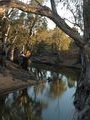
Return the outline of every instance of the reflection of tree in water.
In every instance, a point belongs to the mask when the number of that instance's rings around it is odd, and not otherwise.
[[[75,87],[75,83],[76,81],[70,78],[68,78],[68,86],[69,88],[74,87]]]
[[[47,72],[46,70],[42,70],[38,68],[30,68],[30,71],[34,74],[36,79],[39,80],[44,80],[42,79],[46,78]]]
[[[59,97],[59,96],[63,94],[63,93],[66,89],[66,83],[67,82],[63,81],[63,77],[64,75],[62,74],[50,71],[48,72],[50,73],[48,77],[47,74],[47,70],[33,69],[32,68],[32,72],[37,76],[38,80],[47,80],[48,83],[50,87],[50,89],[45,91],[43,90],[45,90],[45,82],[41,82],[41,84],[36,84],[38,85],[34,86],[34,92],[35,96],[34,99],[28,96],[28,94],[27,89],[24,89],[24,90],[12,93],[12,101],[14,101],[10,103],[10,105],[9,106],[7,100],[6,102],[6,97],[9,102],[9,97],[7,96],[0,97],[0,120],[42,120],[41,116],[42,114],[42,109],[46,107],[47,107],[48,103],[44,103],[44,101],[40,102],[36,98],[40,92],[40,94],[43,94],[43,91],[46,92],[47,92],[46,96],[43,97],[50,97],[55,99]],[[74,78],[68,75],[67,78],[68,86],[71,87],[75,85],[75,81],[72,81]]]
[[[47,80],[51,81],[54,80],[52,81],[59,79],[61,79],[61,76],[64,75],[66,76],[67,80],[71,79],[70,80],[69,82],[75,82],[73,81],[78,79],[78,74],[75,74],[78,72],[73,71],[75,72],[67,70],[65,73],[63,72],[56,71],[58,72],[51,71],[49,70],[50,71],[38,68],[32,68],[34,67],[30,68],[30,71],[34,74],[38,81],[39,80]],[[49,72],[49,76],[47,77],[48,72]],[[69,81],[67,81],[67,82],[68,82]]]
[[[59,94],[62,94],[65,90],[66,89],[64,81],[62,81],[62,77],[64,77],[58,73],[54,72],[51,72],[51,77],[49,77],[50,85],[50,96],[54,98],[58,98],[57,97],[61,95]],[[52,81],[52,82],[51,83],[51,81]]]
[[[71,87],[75,86],[75,82],[72,77],[68,76],[68,77],[62,74],[54,72],[51,72],[51,76],[52,80],[51,87],[50,86],[51,90],[50,88],[51,96],[54,98],[56,98],[63,94],[63,92],[68,88],[66,87]],[[67,80],[63,80],[63,77],[67,78],[65,79]]]
[[[77,81],[80,74],[79,75],[79,71],[75,73],[71,73],[67,74],[67,78],[68,82],[67,80],[68,84],[68,87],[71,88],[76,86],[76,81]],[[77,74],[76,75],[76,73],[77,73]]]
[[[38,79],[39,80],[48,80],[48,83],[49,81],[51,86],[49,87],[51,88],[50,91],[52,93],[50,93],[52,97],[56,98],[57,97],[61,95],[62,93],[63,95],[63,93],[66,89],[67,87],[71,87],[75,86],[75,82],[76,81],[72,80],[76,78],[76,76],[74,77],[73,75],[71,76],[68,74],[66,77],[66,81],[63,81],[63,76],[64,76],[66,75],[61,74],[58,72],[48,71],[50,72],[50,76],[48,78],[47,75],[47,70],[41,70],[37,68],[38,69],[34,69],[34,72]],[[37,97],[37,94],[43,91],[44,87],[44,83],[43,82],[41,86],[40,84],[34,87],[34,89]]]
[[[52,93],[46,93],[48,94],[52,94],[58,96],[60,95],[62,91],[65,91],[66,87],[65,88],[65,83],[60,79],[62,79],[62,75],[59,74],[61,73],[57,73],[55,72],[49,71],[49,76],[47,76],[47,70],[40,70],[42,71],[38,70],[41,71],[36,73],[39,74],[41,72],[43,77],[42,78],[43,81],[43,78],[48,81],[48,84],[51,85],[50,89],[51,87],[51,91],[50,92]],[[40,83],[42,84],[39,84],[35,86],[34,87],[34,91],[36,97],[39,93],[42,94],[43,94],[43,92],[45,88],[45,83]],[[40,79],[40,76],[38,74],[39,77]]]
[[[21,91],[16,95],[15,94],[15,97],[13,92],[13,96],[12,98],[14,101],[10,104],[12,105],[8,105],[7,102],[5,105],[5,100],[7,99],[2,100],[4,101],[4,104],[0,104],[2,105],[0,106],[1,108],[0,110],[1,116],[0,118],[3,118],[0,120],[41,120],[42,104],[41,106],[40,102],[36,102],[36,101],[31,99],[28,95],[27,93],[27,89],[25,89]],[[1,103],[1,100],[0,102]],[[13,98],[14,97],[14,99]]]
[[[51,77],[53,81],[54,79],[54,81],[58,79],[61,79],[61,76],[59,76],[59,73],[53,72],[51,72]]]
[[[36,97],[40,92],[42,94],[45,87],[44,83],[41,83],[34,86],[34,93]]]
[[[63,93],[66,89],[66,86],[64,81],[60,80],[56,80],[51,83],[51,87],[50,91],[51,97],[56,98],[63,94]]]

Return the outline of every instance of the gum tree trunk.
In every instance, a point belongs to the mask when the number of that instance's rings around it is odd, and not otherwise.
[[[88,50],[88,44],[90,40],[90,0],[83,0],[83,11],[84,27],[84,38],[85,44],[81,49],[80,47],[81,51],[81,59],[82,69],[80,78],[77,84],[77,87],[75,97],[74,103],[76,108],[78,109],[79,113],[78,120],[90,120],[90,61],[89,56],[86,50],[86,47]]]

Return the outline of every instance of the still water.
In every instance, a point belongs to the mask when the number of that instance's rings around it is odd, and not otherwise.
[[[39,85],[37,81],[37,84],[38,85],[32,86],[31,86],[22,90],[15,91],[12,93],[5,95],[0,98],[0,120],[73,120],[76,111],[75,110],[73,103],[74,95],[76,87],[76,81],[78,77],[78,73],[73,70],[67,70],[53,71],[41,69],[32,68],[31,70],[36,77],[38,82],[39,80],[42,81]]]

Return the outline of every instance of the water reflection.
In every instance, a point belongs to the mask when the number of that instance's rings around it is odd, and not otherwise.
[[[32,68],[31,70],[38,80],[42,80],[42,82],[41,83],[34,86],[31,86],[25,89],[18,91],[16,91],[7,95],[1,97],[0,100],[0,116],[1,120],[72,120],[74,112],[75,112],[73,104],[73,95],[75,91],[76,81],[75,81],[76,76],[71,77],[64,74],[58,73],[60,72],[55,72],[51,71],[43,70]]]

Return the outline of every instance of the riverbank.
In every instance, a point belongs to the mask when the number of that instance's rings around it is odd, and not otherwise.
[[[80,69],[81,67],[79,52],[78,50],[75,50],[71,51],[66,51],[60,52],[59,56],[57,53],[52,54],[48,53],[43,53],[39,55],[35,55],[30,57],[30,59],[31,63],[44,64],[49,66],[58,67],[60,68],[61,67],[75,68]]]
[[[21,67],[9,61],[7,61],[7,65],[6,68],[0,68],[0,95],[8,93],[15,90],[24,88],[33,84],[36,84],[36,80],[33,74],[32,73],[28,73],[28,72],[20,68]]]
[[[28,72],[24,70],[18,65],[12,62],[8,61],[7,60],[6,68],[0,68],[0,96],[4,94],[6,94],[18,89],[22,89],[27,87],[28,86],[32,85],[37,84],[37,79],[36,79],[34,74],[32,72]],[[35,64],[33,65],[32,63],[31,67],[35,67],[35,65],[39,67],[39,70],[41,66],[43,70],[44,68],[48,69],[52,69],[50,70],[55,71],[55,66],[50,66],[46,65],[46,67],[43,63],[42,65],[40,64]],[[62,68],[60,67],[56,67],[58,70]],[[38,84],[42,82],[43,81],[38,81]],[[66,71],[68,71],[67,69]],[[64,67],[63,68],[64,70]]]
[[[37,81],[34,74],[32,72],[28,72],[24,70],[18,65],[12,62],[8,61],[6,63],[6,68],[0,68],[0,95],[7,93],[8,93],[15,90],[24,88],[33,84],[36,84],[37,82]],[[80,64],[73,64],[77,62],[78,58],[76,54],[76,53],[71,54],[63,53],[65,54],[61,55],[63,59],[63,61],[58,61],[57,63],[56,58],[55,56],[44,56],[46,55],[39,57],[41,56],[36,56],[33,58],[37,58],[33,60],[35,61],[32,61],[30,66],[32,67],[33,62],[34,63],[39,63],[39,65],[40,63],[39,68],[41,64],[42,68],[44,64],[45,66],[46,64],[46,68],[50,67],[50,69],[54,70],[56,68],[61,69],[61,67],[62,67],[66,68],[64,67],[80,69],[81,65],[80,67]]]

